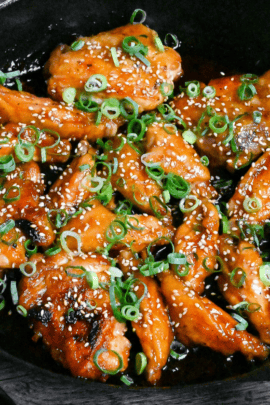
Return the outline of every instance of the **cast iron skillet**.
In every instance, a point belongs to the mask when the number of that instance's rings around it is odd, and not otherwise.
[[[219,1],[203,0],[157,0],[152,2],[140,0],[79,0],[22,0],[0,1],[0,70],[5,70],[9,67],[26,71],[33,71],[37,81],[32,82],[38,95],[44,93],[41,77],[41,67],[47,59],[49,54],[59,42],[70,43],[77,35],[90,35],[126,24],[134,8],[142,8],[149,14],[146,23],[158,32],[162,39],[167,32],[175,33],[182,43],[179,50],[183,59],[185,78],[208,80],[219,76],[221,70],[228,74],[235,72],[250,72],[260,74],[270,68],[270,4],[266,1],[248,2],[244,0],[223,0]],[[44,355],[39,363],[33,360],[33,345],[26,346],[24,339],[26,331],[22,336],[20,330],[22,322],[5,322],[0,327],[0,404],[15,404],[19,405],[34,404],[71,405],[97,403],[101,404],[124,403],[135,404],[145,402],[155,404],[165,401],[171,404],[206,404],[251,403],[256,401],[260,403],[268,403],[270,383],[264,381],[270,380],[270,368],[268,363],[249,373],[230,380],[162,389],[151,388],[131,389],[75,379],[63,374],[56,366],[50,371],[48,354]]]

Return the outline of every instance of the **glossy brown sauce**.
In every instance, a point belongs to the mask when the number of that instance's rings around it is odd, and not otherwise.
[[[260,362],[254,361],[248,362],[243,355],[239,353],[226,357],[207,348],[197,347],[184,351],[186,357],[181,360],[176,360],[170,357],[162,373],[158,386],[163,387],[184,384],[207,382],[229,378],[246,373],[260,366]],[[40,339],[38,343],[31,342],[32,332],[28,327],[26,319],[17,314],[10,298],[10,280],[19,281],[20,276],[18,270],[9,270],[8,275],[8,281],[7,288],[4,294],[7,304],[5,309],[0,312],[1,327],[0,332],[0,344],[1,348],[15,356],[45,369],[61,374],[70,375],[69,371],[53,361]],[[183,59],[184,78],[179,83],[196,79],[206,83],[211,79],[220,77],[220,72],[224,71],[227,76],[237,72],[224,68],[215,62],[200,58],[182,55]],[[38,69],[23,76],[23,89],[39,96],[46,96],[46,86],[42,74],[42,70]],[[141,350],[139,341],[129,325],[127,336],[132,344],[129,366],[125,373],[134,379],[134,386],[149,386],[143,376],[137,376],[135,372],[134,361],[136,353]],[[219,202],[227,201],[232,194],[239,179],[243,173],[239,172],[233,177],[227,171],[216,173],[211,172],[211,176],[220,176],[232,181],[231,185],[225,187],[218,192],[222,195]],[[211,276],[206,281],[205,295],[225,310],[227,304],[216,287],[215,276]],[[59,165],[53,170],[42,164],[41,169],[45,176],[45,180],[49,187],[60,174],[64,166]],[[110,378],[108,383],[119,385],[120,381],[119,375]],[[261,246],[263,251],[269,251],[269,240],[263,240]],[[176,215],[175,219],[175,226],[180,225],[182,218]],[[164,249],[157,253],[161,258],[164,253]],[[249,330],[255,334],[254,330]]]

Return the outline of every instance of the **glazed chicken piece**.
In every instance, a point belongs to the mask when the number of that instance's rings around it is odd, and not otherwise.
[[[164,52],[160,52],[155,45],[156,32],[141,24],[128,25],[114,29],[108,32],[104,32],[92,37],[79,38],[80,41],[84,41],[83,47],[74,52],[69,45],[59,45],[52,53],[46,67],[46,72],[50,77],[48,81],[48,92],[53,99],[62,101],[63,90],[70,87],[77,89],[77,98],[84,90],[85,84],[92,75],[99,74],[104,75],[107,80],[107,87],[102,91],[96,92],[93,99],[100,103],[105,99],[110,98],[122,99],[128,96],[139,105],[140,111],[154,109],[165,100],[160,90],[161,82],[171,83],[182,75],[181,56],[171,48],[165,47]],[[134,37],[133,42],[137,39],[149,50],[145,57],[150,63],[149,68],[139,59],[122,50],[122,42],[127,37]],[[115,66],[111,52],[112,47],[116,49],[119,66]],[[128,46],[133,44],[129,42]]]
[[[3,271],[3,269],[16,268],[21,264],[27,261],[26,261],[24,242],[25,244],[26,239],[21,230],[14,226],[10,231],[4,234],[0,233],[1,237],[0,248],[0,266]],[[4,221],[2,217],[0,220],[0,227],[6,225],[8,220]]]
[[[4,125],[10,122],[17,124],[33,125],[42,130],[47,129],[55,131],[60,135],[61,139],[78,140],[86,138],[92,141],[105,136],[115,136],[118,126],[124,122],[119,119],[113,121],[108,119],[104,116],[102,116],[100,124],[96,126],[96,117],[95,113],[86,113],[69,105],[59,103],[46,98],[40,98],[26,92],[11,90],[0,85],[0,124]]]
[[[50,147],[55,144],[57,140],[52,134],[44,132],[40,132],[40,137],[35,147],[34,155],[32,160],[38,162],[42,162],[41,153],[41,149],[46,147],[46,163],[65,163],[69,159],[71,147],[69,140],[60,140],[59,144],[55,146]],[[22,143],[34,143],[36,138],[35,135],[35,131],[28,126],[24,131],[23,128],[24,126],[16,124],[10,123],[1,128],[0,133],[0,157],[3,156],[12,154],[16,162],[20,162],[16,155],[15,151],[15,147],[18,143],[18,134],[23,131],[20,136]]]
[[[241,180],[233,196],[229,201],[228,206],[228,213],[232,223],[239,220],[251,224],[255,223],[258,224],[264,224],[270,217],[270,193],[269,189],[270,179],[270,152],[267,151],[255,162]]]
[[[243,241],[235,245],[230,237],[223,235],[220,243],[221,256],[224,262],[223,270],[218,279],[218,283],[220,290],[230,305],[235,305],[245,301],[252,304],[250,310],[258,308],[255,312],[243,311],[260,334],[260,339],[266,344],[270,344],[270,299],[269,288],[265,287],[260,278],[259,270],[263,262],[258,252],[252,244]],[[237,269],[232,279],[230,279],[232,272]],[[245,273],[245,278],[242,283],[241,279]]]
[[[245,331],[240,331],[235,328],[238,323],[230,315],[206,298],[198,295],[195,291],[191,289],[182,281],[170,271],[158,274],[161,281],[161,291],[165,298],[169,306],[169,312],[174,325],[175,332],[178,340],[188,347],[196,345],[206,346],[227,356],[239,351],[245,355],[250,360],[254,358],[265,359],[268,354],[268,349],[257,338]]]
[[[149,126],[146,135],[146,148],[148,153],[145,159],[146,161],[159,163],[166,174],[173,173],[183,178],[191,184],[191,188],[193,192],[202,197],[206,197],[210,198],[216,196],[216,192],[210,183],[210,173],[207,167],[200,162],[200,158],[192,146],[184,140],[178,131],[174,134],[168,134],[163,127],[164,123],[160,122],[155,122]]]
[[[118,217],[101,204],[99,201],[93,200],[91,203],[92,207],[88,207],[78,217],[70,219],[66,226],[62,228],[62,231],[73,231],[80,235],[81,241],[81,248],[83,252],[87,252],[94,251],[98,248],[104,248],[109,245],[109,241],[106,236],[106,234],[111,238],[113,237],[109,228],[113,229],[117,235],[121,235],[120,223],[126,220],[120,216]],[[145,215],[136,215],[128,216],[127,219],[133,227],[140,229],[134,229],[128,225],[124,236],[112,246],[113,250],[119,250],[123,245],[132,243],[132,249],[137,252],[148,246],[148,244],[160,237],[165,236],[169,238],[173,238],[173,228],[170,226],[165,226],[155,217],[144,214]],[[73,238],[68,238],[67,244],[69,249],[73,250],[77,248],[77,241]],[[161,240],[160,243],[165,243],[166,241]]]
[[[155,180],[151,179],[146,172],[145,167],[141,161],[141,157],[139,153],[134,150],[127,142],[125,137],[120,137],[126,142],[120,151],[110,151],[108,154],[109,159],[112,163],[116,157],[118,163],[118,167],[116,173],[112,174],[111,181],[113,187],[121,193],[124,197],[130,201],[142,211],[153,215],[154,213],[151,204],[160,217],[165,217],[162,219],[168,223],[172,222],[170,215],[155,197],[157,197],[164,203],[162,195],[162,190]],[[120,141],[118,137],[114,139],[113,147],[115,150],[120,143]]]
[[[199,294],[203,293],[204,289],[204,279],[213,273],[206,270],[205,265],[210,269],[215,270],[218,247],[219,215],[215,206],[206,200],[204,200],[196,209],[191,212],[186,214],[183,224],[176,230],[174,242],[176,252],[180,252],[185,254],[189,264],[188,267],[189,271],[187,275],[181,278],[186,284]],[[180,272],[184,270],[180,268]]]
[[[59,178],[54,183],[46,197],[48,201],[47,206],[52,209],[64,209],[67,213],[71,212],[73,208],[79,205],[83,201],[94,195],[88,189],[94,186],[91,185],[91,172],[95,163],[96,150],[91,147],[86,145],[87,149],[87,153],[84,154],[73,159],[73,161],[67,167]]]
[[[36,341],[41,337],[50,351],[53,358],[71,371],[72,375],[106,382],[108,375],[99,370],[94,363],[94,357],[98,350],[105,349],[98,357],[98,363],[101,368],[111,371],[115,370],[119,365],[119,360],[113,351],[117,352],[124,362],[121,371],[125,370],[127,366],[130,347],[130,342],[124,336],[126,328],[124,323],[120,323],[114,318],[111,307],[109,293],[102,288],[92,289],[88,284],[85,277],[77,278],[68,275],[66,271],[71,272],[80,271],[80,265],[88,272],[95,272],[100,282],[109,282],[109,275],[108,270],[110,265],[107,260],[97,255],[82,258],[70,259],[66,253],[60,253],[54,256],[46,258],[38,254],[31,257],[31,261],[36,263],[37,271],[32,277],[23,277],[20,284],[19,293],[19,304],[27,309],[29,317],[33,323],[35,335],[32,340]]]
[[[233,134],[237,151],[233,151],[230,143],[225,141],[229,134],[229,127],[223,132],[219,133],[215,133],[211,130],[203,136],[198,135],[198,139],[196,146],[202,156],[206,154],[209,158],[212,167],[223,166],[232,172],[244,165],[253,160],[266,150],[270,142],[270,136],[269,132],[270,118],[269,110],[270,102],[268,97],[270,80],[270,71],[259,78],[259,82],[254,84],[257,92],[250,100],[240,100],[238,93],[239,87],[243,84],[240,79],[240,75],[229,77],[223,77],[209,81],[209,86],[213,86],[216,91],[215,97],[209,99],[200,95],[194,98],[190,98],[182,93],[174,99],[172,105],[176,112],[185,122],[191,130],[195,130],[198,133],[196,129],[203,114],[205,115],[200,125],[202,131],[208,127],[212,112],[208,115],[207,110],[207,105],[215,110],[216,114],[223,117],[227,115],[230,122],[236,120],[233,125]],[[253,114],[255,111],[262,114],[260,123],[253,122]],[[201,82],[201,91],[205,86]],[[247,115],[241,117],[242,113]],[[224,126],[223,121],[220,126]]]
[[[29,162],[19,166],[12,172],[7,174],[0,193],[0,209],[1,215],[4,220],[11,218],[15,220],[21,220],[30,222],[31,233],[33,233],[33,241],[41,246],[48,246],[52,244],[55,238],[55,234],[47,217],[47,209],[44,205],[44,199],[43,195],[44,189],[44,183],[42,179],[39,167],[36,162]]]
[[[170,353],[170,347],[173,340],[173,334],[168,315],[164,302],[155,279],[150,277],[144,277],[138,270],[138,266],[139,262],[134,257],[130,251],[124,250],[119,253],[118,259],[120,267],[126,277],[132,274],[139,280],[145,284],[147,288],[147,294],[141,302],[140,307],[141,317],[136,321],[132,321],[132,326],[136,333],[140,341],[143,351],[147,357],[147,361],[146,373],[147,379],[151,384],[155,384],[161,376],[162,368],[165,366]],[[139,289],[135,291],[138,298],[142,296],[144,288],[139,284]]]

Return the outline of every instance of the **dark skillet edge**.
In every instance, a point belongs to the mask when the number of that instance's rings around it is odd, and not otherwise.
[[[85,381],[62,375],[56,374],[19,359],[5,352],[0,347],[0,386],[13,400],[0,392],[0,405],[12,404],[12,400],[18,405],[34,404],[41,405],[46,404],[58,405],[88,404],[99,401],[99,404],[118,404],[122,403],[137,404],[146,400],[150,404],[160,403],[165,400],[171,404],[178,403],[184,404],[235,403],[252,403],[256,401],[260,404],[270,403],[270,396],[266,393],[270,391],[270,366],[266,364],[251,372],[231,379],[207,383],[184,386],[176,386],[169,388],[134,388],[120,387],[95,382]],[[0,0],[0,10],[15,3],[20,0],[10,0],[6,1]]]

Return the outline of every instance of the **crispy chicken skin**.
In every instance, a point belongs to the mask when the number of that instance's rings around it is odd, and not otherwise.
[[[33,159],[33,161],[38,162],[42,162],[41,155],[41,148],[46,147],[46,163],[65,163],[69,159],[70,155],[71,145],[68,140],[60,140],[59,144],[55,146],[50,148],[51,145],[55,144],[56,138],[51,134],[45,132],[41,132],[39,140],[35,148]],[[20,162],[15,153],[15,147],[18,143],[18,135],[23,128],[23,126],[18,124],[9,123],[0,129],[0,157],[7,155],[12,154],[16,162]],[[27,127],[21,135],[22,142],[26,142],[33,143],[35,138],[34,131]]]
[[[249,359],[257,358],[264,359],[268,356],[268,349],[257,338],[245,331],[239,331],[234,328],[238,324],[230,315],[206,298],[200,297],[195,291],[191,289],[182,281],[177,278],[170,270],[165,273],[162,273],[158,276],[161,280],[161,290],[169,306],[169,310],[171,318],[174,324],[175,332],[178,340],[187,346],[201,345],[206,346],[227,356],[239,351]]]
[[[53,99],[61,101],[63,92],[66,88],[73,87],[77,89],[77,97],[84,89],[84,85],[93,74],[101,74],[105,76],[108,84],[106,89],[95,94],[97,102],[111,97],[121,99],[129,97],[139,105],[141,111],[154,109],[163,102],[164,98],[161,93],[159,85],[163,82],[172,83],[182,74],[181,57],[177,52],[170,48],[166,47],[164,52],[160,52],[155,45],[156,32],[141,24],[128,25],[87,38],[79,38],[86,43],[79,51],[73,51],[68,45],[60,45],[53,51],[46,66],[46,72],[50,77],[48,81],[48,92]],[[146,57],[152,64],[148,67],[135,56],[131,56],[122,49],[122,42],[124,37],[134,36],[149,48]],[[119,67],[115,66],[111,53],[111,47],[116,47]]]
[[[79,156],[73,159],[70,165],[69,164],[60,177],[54,183],[46,197],[48,201],[47,206],[53,209],[64,209],[68,212],[72,211],[72,209],[94,194],[89,191],[91,184],[91,170],[93,169],[95,162],[94,157],[96,154],[96,150],[89,146],[87,149],[87,153],[82,156]]]
[[[229,201],[228,206],[228,214],[232,221],[237,220],[242,220],[248,223],[264,224],[270,217],[270,193],[269,189],[270,179],[270,152],[267,151],[255,162],[241,180],[233,196]],[[261,204],[261,208],[256,211],[258,212],[247,212],[244,208],[243,203],[248,198],[256,198],[260,200]]]
[[[211,271],[207,271],[203,264],[205,259],[208,267],[214,270],[216,263],[215,256],[217,256],[218,246],[219,215],[215,206],[206,200],[204,200],[195,210],[185,215],[184,222],[176,231],[174,241],[176,252],[180,252],[185,254],[190,265],[188,266],[189,270],[188,275],[181,278],[186,284],[199,294],[203,293],[204,289],[204,282],[205,278],[211,275]]]
[[[63,103],[61,104],[48,98],[40,98],[30,93],[13,90],[0,86],[0,124],[4,125],[10,122],[17,124],[33,125],[42,130],[49,129],[58,133],[62,139],[74,140],[87,139],[94,141],[105,136],[115,136],[118,127],[122,122],[122,120],[110,120],[103,116],[99,125],[95,125],[96,119],[95,113],[86,113],[71,106]]]
[[[145,167],[141,161],[141,155],[137,152],[126,142],[126,138],[123,137],[125,143],[123,147],[120,151],[111,151],[108,155],[111,163],[115,157],[118,161],[118,167],[116,173],[112,174],[111,180],[113,187],[121,193],[125,198],[129,200],[142,211],[153,215],[154,212],[150,205],[162,216],[165,216],[164,220],[167,222],[171,222],[170,216],[162,205],[158,203],[154,196],[158,197],[163,202],[162,190],[155,180],[151,179],[146,172]],[[114,138],[114,150],[120,143],[119,138]],[[123,178],[121,183],[118,178]]]
[[[199,137],[196,146],[202,156],[206,154],[209,158],[212,167],[223,166],[227,168],[231,172],[257,157],[266,150],[269,145],[270,137],[269,132],[270,118],[269,109],[268,86],[270,82],[270,71],[259,78],[259,82],[254,84],[257,94],[248,101],[241,100],[238,95],[238,88],[243,84],[240,80],[240,75],[215,79],[209,82],[209,86],[213,86],[216,90],[216,94],[214,98],[208,99],[201,95],[194,98],[190,98],[182,93],[173,100],[172,106],[190,128],[194,130],[197,127],[199,119],[206,110],[208,105],[215,109],[217,114],[223,116],[227,115],[230,121],[232,121],[242,114],[248,113],[236,121],[233,128],[235,142],[237,147],[241,153],[238,158],[236,152],[232,151],[230,144],[224,145],[223,141],[229,135],[228,129],[221,133],[217,134],[210,131],[205,136]],[[257,111],[262,113],[261,123],[254,123],[252,112]],[[202,129],[206,129],[210,117],[207,114],[202,124]],[[205,86],[201,82],[201,91]]]
[[[8,219],[11,217],[15,220],[25,220],[29,221],[36,234],[35,241],[39,246],[48,246],[52,244],[55,238],[55,235],[51,225],[47,217],[47,210],[44,204],[44,195],[43,197],[44,186],[39,167],[36,162],[30,162],[19,165],[13,172],[7,174],[3,187],[0,191],[0,207],[2,214],[3,212],[2,218]],[[4,200],[4,198],[12,199],[17,197],[19,194],[20,198],[14,201]]]
[[[98,248],[103,248],[110,244],[109,243],[106,237],[106,233],[113,221],[117,220],[122,221],[122,216],[118,217],[96,200],[91,201],[92,207],[85,209],[82,214],[75,218],[72,218],[62,230],[65,231],[67,230],[74,231],[80,235],[81,241],[81,248],[83,252],[87,252],[94,251]],[[165,227],[156,217],[151,216],[144,214],[146,215],[133,215],[127,218],[133,226],[143,228],[139,230],[130,228],[129,227],[124,238],[118,243],[111,248],[118,250],[125,244],[129,244],[133,241],[132,248],[133,250],[138,252],[147,247],[149,243],[162,236],[165,236],[171,238],[173,235],[173,229],[170,225]],[[70,249],[76,249],[77,245],[77,241],[73,238],[68,239],[68,245]]]
[[[71,371],[72,375],[106,382],[108,375],[101,372],[93,362],[94,355],[100,349],[107,350],[98,357],[98,363],[103,369],[115,370],[120,362],[112,350],[116,351],[123,358],[123,366],[122,371],[126,370],[131,343],[124,336],[126,328],[124,323],[119,323],[113,316],[108,292],[100,288],[94,290],[90,288],[85,278],[74,278],[66,274],[65,270],[70,266],[82,266],[88,271],[93,271],[98,275],[99,281],[105,282],[109,280],[108,270],[110,265],[107,260],[97,255],[73,259],[65,253],[60,253],[52,257],[46,258],[39,254],[31,257],[33,262],[37,263],[37,272],[30,278],[25,276],[21,281],[19,291],[20,298],[18,302],[28,310],[28,315],[33,322],[35,334],[33,338],[36,342],[41,336],[43,341],[50,351],[53,358]],[[96,309],[90,309],[87,304],[93,306],[96,302]]]
[[[220,252],[221,256],[224,262],[224,267],[222,273],[218,279],[218,283],[220,290],[226,299],[231,305],[235,305],[245,301],[254,304],[253,307],[260,306],[259,310],[252,312],[244,311],[250,321],[258,331],[261,339],[265,344],[270,344],[270,304],[269,300],[270,296],[268,287],[265,287],[260,279],[259,270],[263,262],[258,252],[252,244],[243,241],[235,245],[230,237],[224,235],[221,237]],[[230,279],[230,275],[234,269],[239,269],[233,279],[234,283],[239,283],[244,271],[246,275],[243,285],[239,287],[234,286]]]
[[[166,364],[170,351],[170,347],[173,340],[173,334],[169,319],[167,310],[155,279],[150,277],[144,277],[138,270],[138,266],[139,262],[134,257],[130,251],[124,250],[120,252],[118,259],[120,267],[126,277],[132,274],[139,280],[145,284],[147,288],[147,294],[142,301],[140,305],[140,311],[141,315],[138,320],[132,322],[132,326],[136,333],[140,341],[143,351],[146,355],[148,360],[146,370],[147,379],[150,383],[155,384],[161,376],[162,369]],[[139,288],[136,292],[137,297],[141,297],[144,288],[139,284]]]
[[[158,162],[165,172],[166,174],[173,173],[182,177],[191,184],[193,193],[197,193],[199,196],[211,198],[211,197],[217,195],[214,189],[210,184],[210,174],[208,168],[201,163],[198,155],[193,147],[184,140],[178,131],[174,134],[168,134],[163,127],[164,123],[156,122],[149,126],[146,135],[146,149],[148,154],[146,160],[150,162]]]

